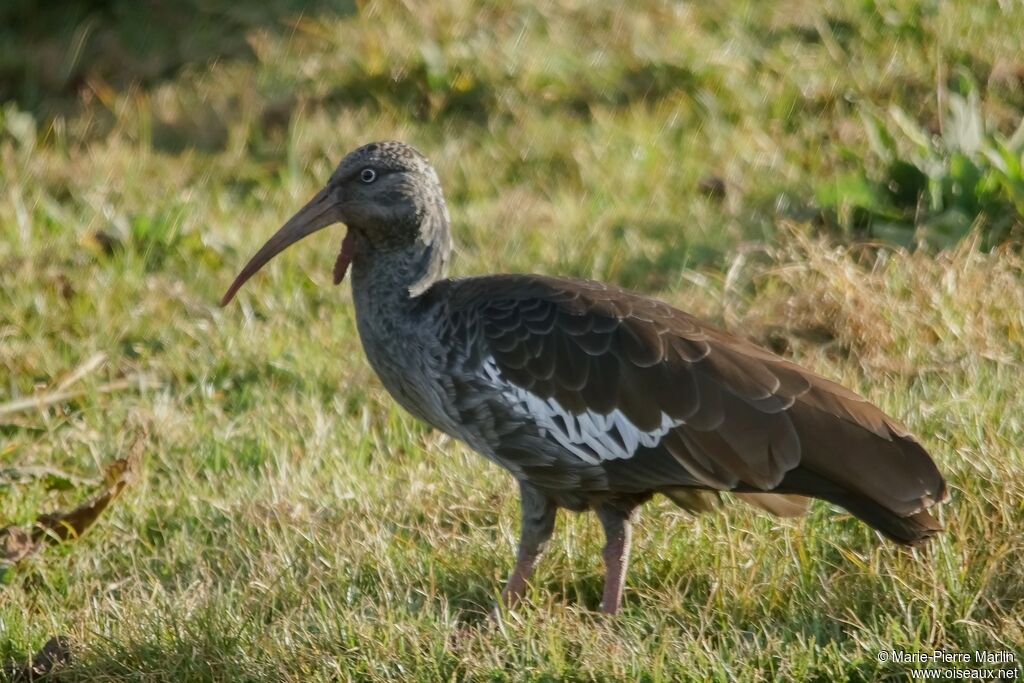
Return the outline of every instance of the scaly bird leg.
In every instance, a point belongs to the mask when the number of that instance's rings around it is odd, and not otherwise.
[[[606,570],[601,609],[603,613],[613,615],[617,613],[621,602],[625,577],[629,559],[631,540],[631,511],[624,511],[615,507],[605,505],[596,508],[596,513],[604,529],[606,540],[603,553]]]
[[[516,563],[512,573],[502,593],[503,602],[510,608],[515,606],[525,593],[527,583],[553,532],[556,514],[556,507],[553,502],[536,489],[524,482],[520,482],[521,502],[521,531]]]

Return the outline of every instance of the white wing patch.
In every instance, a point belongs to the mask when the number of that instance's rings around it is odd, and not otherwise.
[[[585,462],[595,465],[607,460],[631,458],[641,446],[651,448],[656,447],[667,432],[684,423],[662,412],[661,423],[655,430],[643,431],[618,409],[604,415],[590,410],[580,414],[574,414],[564,408],[552,398],[544,399],[503,379],[493,358],[487,358],[481,366],[484,374],[523,415],[533,420],[540,429],[541,436],[551,436],[561,445]]]

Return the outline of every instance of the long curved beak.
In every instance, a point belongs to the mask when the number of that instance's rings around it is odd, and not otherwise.
[[[226,306],[245,282],[275,256],[292,244],[311,234],[339,221],[340,217],[335,200],[331,198],[329,188],[327,186],[319,192],[278,230],[256,253],[238,275],[221,300],[221,306]]]

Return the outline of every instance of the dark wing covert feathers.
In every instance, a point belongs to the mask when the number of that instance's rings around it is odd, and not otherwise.
[[[445,281],[453,325],[462,325],[463,342],[474,347],[465,365],[480,367],[489,355],[504,380],[545,400],[551,399],[571,414],[621,412],[642,431],[657,430],[667,415],[674,423],[648,457],[669,458],[682,466],[698,487],[752,493],[748,501],[780,514],[798,513],[799,498],[770,499],[760,492],[819,496],[845,507],[897,540],[914,541],[941,528],[924,510],[945,496],[945,483],[929,456],[903,426],[856,394],[797,365],[656,300],[597,282],[538,276],[502,275]],[[629,477],[630,460],[603,462],[615,487],[617,470],[624,485],[664,489],[678,482],[658,481],[657,471],[645,481],[641,471]]]

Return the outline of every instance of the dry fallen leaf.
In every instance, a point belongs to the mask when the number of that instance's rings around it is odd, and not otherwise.
[[[10,662],[0,671],[6,680],[15,681],[32,681],[50,674],[55,668],[70,663],[71,655],[68,639],[62,636],[56,636],[49,639],[40,650],[25,663]]]
[[[37,544],[33,541],[31,533],[19,527],[12,527],[0,528],[0,538],[3,542],[0,548],[0,559],[5,562],[13,564],[34,552]]]
[[[140,428],[128,457],[115,460],[107,468],[104,474],[104,488],[91,500],[67,512],[40,514],[34,524],[27,528],[11,526],[0,529],[0,564],[11,565],[39,551],[44,545],[80,537],[98,518],[109,505],[121,492],[138,469],[147,439],[147,432]]]

